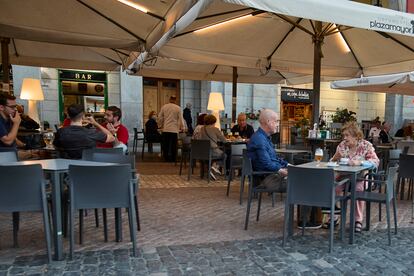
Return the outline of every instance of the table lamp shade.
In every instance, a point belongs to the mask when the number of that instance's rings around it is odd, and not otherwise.
[[[29,108],[28,112],[28,116],[38,123],[40,124],[39,114],[38,113],[37,102],[38,100],[43,101],[44,97],[40,82],[40,80],[38,79],[24,78],[22,86],[20,96],[21,99],[28,100]]]
[[[221,129],[220,119],[219,112],[220,110],[224,110],[224,104],[222,94],[218,92],[211,92],[209,96],[209,99],[207,109],[212,111],[212,114],[216,117],[217,121],[216,120],[215,127],[217,127],[219,129]]]
[[[25,78],[22,85],[20,96],[21,99],[30,100],[44,100],[44,97],[40,82],[41,81],[37,79]]]
[[[213,111],[225,110],[224,105],[222,94],[218,92],[211,92],[209,96],[209,99],[207,109]]]

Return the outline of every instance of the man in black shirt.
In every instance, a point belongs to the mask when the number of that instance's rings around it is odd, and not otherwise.
[[[238,133],[238,134],[240,137],[250,139],[250,137],[254,134],[254,130],[252,126],[248,124],[247,123],[247,119],[246,114],[242,113],[241,112],[238,116],[237,121],[238,124],[232,127],[231,132],[232,132],[234,136],[237,131]]]
[[[59,150],[62,156],[62,157],[72,159],[81,159],[83,149],[94,148],[97,142],[106,143],[115,141],[115,138],[109,130],[97,123],[93,117],[84,117],[84,110],[82,105],[76,104],[72,104],[67,109],[71,122],[70,126],[59,129],[54,140],[54,144]],[[82,126],[82,121],[92,124],[96,129],[89,129]],[[98,129],[101,131],[96,131]]]

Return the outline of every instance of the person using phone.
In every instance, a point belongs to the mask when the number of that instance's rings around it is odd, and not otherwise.
[[[17,135],[21,120],[20,114],[17,111],[16,98],[12,95],[0,93],[0,150],[3,150],[16,148],[16,146],[24,147],[26,145],[17,139]]]
[[[71,104],[67,110],[72,123],[69,127],[60,128],[57,132],[53,143],[63,158],[74,159],[81,159],[83,149],[94,148],[97,142],[102,142],[111,143],[115,141],[115,138],[109,130],[103,127],[98,123],[97,123],[93,117],[84,117],[84,109],[82,105],[78,104]],[[91,124],[101,131],[97,131],[94,129],[89,129],[82,126],[83,122]]]

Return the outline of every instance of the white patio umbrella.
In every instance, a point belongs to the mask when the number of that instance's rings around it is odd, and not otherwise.
[[[374,76],[357,78],[337,81],[333,81],[330,85],[332,89],[352,90],[356,91],[375,92],[391,93],[395,94],[410,95],[414,95],[414,72],[404,72],[406,73],[401,73],[385,75]]]
[[[147,13],[141,11],[117,1],[79,0],[75,1],[71,0],[50,1],[46,0],[32,1],[12,1],[0,0],[0,37],[10,37],[9,52],[10,63],[22,65],[91,70],[117,70],[127,59],[132,51],[140,51],[146,48],[151,48],[164,33],[170,30],[178,18],[188,10],[197,1],[138,1],[141,7],[147,9]],[[142,76],[202,80],[233,81],[233,67],[217,64],[184,61],[177,59],[161,58],[151,59],[142,65],[142,69],[137,74]],[[285,83],[286,78],[304,78],[302,74],[291,73],[282,75],[275,71],[265,75],[259,68],[238,68],[238,82],[259,83]],[[241,6],[220,3],[207,12],[212,16],[216,14],[221,15],[223,11],[233,11]],[[210,1],[203,1],[201,8],[207,7]],[[241,10],[249,10],[244,6]]]
[[[210,12],[224,3],[215,1],[190,25],[175,29],[175,33],[168,39],[163,39],[164,44],[155,46],[128,67],[139,71],[139,64],[148,56],[157,55],[191,61],[251,68],[259,68],[265,71],[277,70],[282,74],[286,72],[301,74],[305,76],[313,76],[315,95],[314,118],[318,117],[319,90],[320,76],[332,78],[354,77],[363,75],[373,75],[400,72],[410,70],[414,65],[414,46],[413,29],[414,15],[344,0],[293,0],[289,1],[277,0],[226,0],[224,2],[243,5],[252,8],[246,11],[231,5],[219,16],[210,16]],[[188,13],[193,12],[191,8]]]

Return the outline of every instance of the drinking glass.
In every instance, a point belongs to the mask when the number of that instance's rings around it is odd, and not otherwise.
[[[235,132],[234,135],[234,136],[237,140],[239,137],[239,132]]]
[[[317,148],[315,151],[315,161],[317,162],[317,166],[319,166],[321,161],[323,158],[323,150],[321,148]]]
[[[52,146],[52,145],[54,138],[54,133],[52,131],[48,131],[43,134],[43,139],[46,145],[46,148],[51,148]]]

